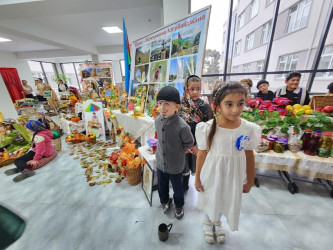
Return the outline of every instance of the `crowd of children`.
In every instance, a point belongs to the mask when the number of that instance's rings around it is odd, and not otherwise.
[[[244,79],[239,83],[235,82],[218,84],[213,92],[211,107],[200,98],[201,88],[201,81],[198,76],[190,75],[184,85],[184,94],[181,101],[178,90],[169,86],[162,88],[157,95],[157,100],[160,111],[160,115],[154,120],[159,142],[156,155],[157,165],[158,191],[164,214],[168,211],[173,201],[175,202],[175,217],[180,220],[184,215],[184,194],[188,189],[190,174],[195,175],[194,187],[198,192],[198,207],[206,213],[202,224],[204,240],[211,245],[215,242],[222,244],[225,240],[225,233],[222,228],[220,216],[225,215],[231,231],[237,231],[240,213],[242,193],[248,193],[253,185],[255,169],[254,151],[260,142],[261,130],[259,126],[240,118],[247,100],[251,96],[250,91],[253,84],[250,79]],[[299,86],[301,74],[297,72],[290,72],[285,79],[285,86],[279,87],[275,93],[269,90],[269,82],[264,79],[256,83],[259,92],[255,95],[263,100],[272,100],[279,96],[287,98],[291,101],[291,105],[296,104],[307,105],[310,101],[309,94],[304,87]],[[169,197],[169,179],[174,192],[173,199]],[[328,87],[329,93],[333,93],[333,82]]]

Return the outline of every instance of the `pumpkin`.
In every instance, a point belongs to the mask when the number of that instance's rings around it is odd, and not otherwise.
[[[80,121],[80,117],[72,117],[71,120],[72,122],[76,122]]]

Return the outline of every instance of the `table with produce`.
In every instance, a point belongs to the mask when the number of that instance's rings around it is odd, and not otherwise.
[[[277,170],[282,179],[285,181],[289,191],[294,194],[298,192],[298,187],[288,173],[292,171],[304,176],[314,178],[326,187],[333,199],[333,185],[331,181],[333,180],[333,140],[332,136],[333,126],[333,106],[329,106],[318,108],[316,112],[308,105],[302,106],[298,104],[291,106],[288,99],[279,97],[272,101],[262,101],[260,98],[248,99],[249,110],[242,112],[242,118],[258,124],[262,129],[262,139],[260,144],[256,150],[256,167],[271,170]]]

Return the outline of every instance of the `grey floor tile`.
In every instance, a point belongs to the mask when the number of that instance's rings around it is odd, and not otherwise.
[[[148,249],[148,243],[149,245],[155,214],[155,208],[142,209],[122,208],[105,207],[100,212],[97,217],[94,217],[93,223],[78,249],[82,250],[85,249],[89,250],[96,249],[107,249],[128,250],[132,249],[139,250],[144,250]]]
[[[22,237],[16,242],[8,248],[9,250],[20,249],[24,250],[29,249],[77,249],[85,234],[93,223],[101,208],[86,206],[85,207],[69,205],[36,204],[28,204],[21,212],[25,217],[27,221],[27,227]]]
[[[294,216],[280,216],[280,218],[288,230],[290,236],[296,240],[297,240],[298,244],[302,246],[302,249],[307,250],[331,250],[333,247],[332,239],[333,225],[333,217],[316,217]]]

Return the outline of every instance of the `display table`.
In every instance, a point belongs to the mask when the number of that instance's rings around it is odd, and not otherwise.
[[[136,140],[140,137],[141,137],[141,144],[144,145],[145,143],[145,132],[154,126],[154,121],[152,117],[147,116],[135,118],[131,116],[132,112],[130,113],[121,113],[120,110],[112,110],[112,112],[115,116],[119,125],[123,127],[125,132],[128,132],[133,139]],[[111,130],[110,122],[107,122],[107,127]]]
[[[80,120],[79,122],[74,122],[67,120],[64,118],[60,118],[59,121],[60,128],[62,129],[63,133],[67,134],[68,135],[72,133],[76,130],[79,132],[81,132],[85,131],[85,124],[84,120]]]
[[[262,168],[268,170],[273,170],[290,171],[295,170],[297,163],[300,158],[297,154],[295,154],[290,151],[286,151],[283,153],[277,153],[272,150],[260,153],[255,153],[255,158],[256,168]]]
[[[149,146],[145,145],[146,146],[139,147],[138,149],[141,157],[144,158],[147,163],[153,171],[156,172],[156,161],[155,154],[152,154],[152,153]],[[157,190],[157,174],[155,173],[154,175],[153,186],[153,190]]]

